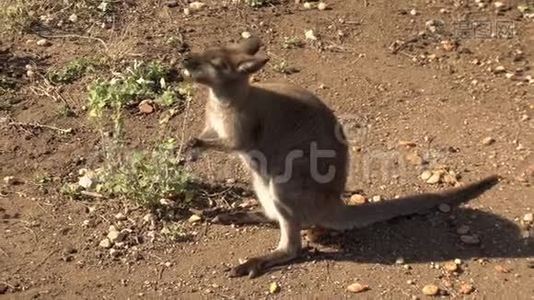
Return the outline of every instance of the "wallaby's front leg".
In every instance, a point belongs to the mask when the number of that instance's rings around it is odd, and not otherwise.
[[[189,149],[206,150],[211,149],[226,152],[232,149],[227,139],[220,138],[217,133],[214,129],[208,126],[202,132],[198,137],[190,139],[186,147]]]
[[[276,250],[266,255],[252,258],[232,269],[230,275],[232,277],[244,276],[247,275],[251,278],[257,277],[273,266],[284,264],[294,259],[298,256],[301,249],[300,224],[288,219],[281,218],[279,222],[281,233],[279,244]]]
[[[206,127],[198,137],[192,138],[185,144],[186,161],[196,161],[200,155],[204,150],[213,149],[221,151],[228,151],[229,147],[225,143],[223,139],[219,138],[215,130],[210,127]]]

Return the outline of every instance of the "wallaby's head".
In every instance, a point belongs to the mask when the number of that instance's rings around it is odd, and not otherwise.
[[[255,37],[243,40],[236,44],[232,44],[225,47],[211,48],[201,53],[193,53],[184,58],[183,65],[185,69],[185,75],[189,77],[194,81],[212,87],[218,87],[240,82],[248,81],[249,75],[261,69],[269,59],[264,56],[256,55],[261,46],[261,41]]]

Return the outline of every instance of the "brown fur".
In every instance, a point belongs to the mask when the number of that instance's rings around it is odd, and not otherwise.
[[[231,270],[233,276],[257,276],[272,266],[285,263],[297,257],[301,246],[300,230],[312,226],[336,229],[347,229],[367,226],[373,223],[435,207],[441,203],[459,204],[477,196],[497,182],[497,178],[493,176],[465,187],[441,193],[418,195],[381,203],[351,207],[344,205],[340,197],[344,191],[347,176],[348,156],[347,144],[339,123],[331,110],[313,94],[303,89],[286,84],[249,84],[249,75],[259,70],[267,62],[267,58],[256,54],[260,47],[260,40],[253,38],[235,45],[211,49],[199,54],[194,54],[184,60],[184,66],[193,81],[209,86],[210,94],[206,108],[206,127],[199,137],[190,142],[189,147],[199,149],[212,149],[237,153],[251,172],[255,191],[261,204],[266,218],[262,218],[258,213],[219,216],[214,220],[222,223],[239,222],[236,218],[240,218],[242,223],[258,222],[270,220],[280,224],[281,236],[278,248],[269,254],[251,259]],[[333,176],[320,177],[326,173]],[[321,153],[320,157],[313,157],[317,153]]]

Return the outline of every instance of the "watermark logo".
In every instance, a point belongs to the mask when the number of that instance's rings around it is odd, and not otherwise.
[[[334,133],[338,143],[344,143],[349,150],[350,158],[345,162],[349,165],[342,166],[339,161],[345,159],[345,154],[342,145],[322,144],[312,140],[307,144],[286,152],[280,148],[281,154],[266,153],[256,150],[240,154],[241,158],[254,172],[263,177],[272,179],[275,184],[281,184],[289,182],[296,176],[303,176],[308,177],[318,184],[323,184],[331,182],[342,173],[347,172],[349,179],[356,178],[360,181],[371,182],[376,181],[389,182],[393,179],[402,182],[404,178],[408,178],[414,172],[419,172],[443,162],[450,153],[446,150],[440,150],[418,146],[412,148],[401,145],[395,148],[379,149],[366,149],[371,139],[371,132],[373,128],[365,117],[347,114],[340,117],[340,123],[335,129]],[[233,162],[227,161],[230,165],[226,168],[218,168],[219,171],[230,171],[229,177],[233,177]],[[338,170],[337,167],[346,167],[346,170]],[[342,154],[335,150],[343,150]]]
[[[463,39],[490,39],[494,38],[505,39],[509,39],[516,35],[516,24],[510,20],[464,20],[453,23],[453,34],[456,38]]]

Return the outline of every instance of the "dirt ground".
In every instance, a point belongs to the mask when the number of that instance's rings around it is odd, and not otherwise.
[[[0,177],[15,176],[22,184],[0,183],[0,299],[239,298],[336,298],[353,297],[395,299],[426,298],[421,289],[430,283],[439,287],[441,297],[534,299],[534,232],[525,217],[534,210],[534,70],[534,25],[532,16],[516,7],[529,1],[503,1],[504,8],[494,1],[446,1],[328,0],[328,10],[308,9],[289,0],[255,9],[228,1],[206,1],[204,8],[184,14],[185,1],[116,1],[120,9],[109,26],[52,28],[49,47],[35,45],[40,36],[30,32],[0,41],[0,71],[14,79],[14,90],[1,98],[10,104],[0,110]],[[158,59],[168,64],[179,62],[184,51],[166,42],[170,36],[180,36],[192,50],[239,39],[244,30],[260,36],[271,61],[255,80],[292,82],[316,93],[342,118],[351,143],[351,173],[347,190],[384,198],[445,188],[450,184],[428,184],[419,177],[423,171],[444,168],[459,173],[462,184],[496,173],[503,177],[499,185],[467,205],[447,213],[437,211],[384,223],[330,238],[326,245],[309,244],[302,258],[288,266],[279,267],[258,278],[228,278],[227,271],[241,259],[264,253],[277,245],[278,229],[267,226],[236,227],[199,223],[185,225],[196,233],[191,240],[179,242],[147,237],[148,228],[139,225],[147,211],[127,201],[95,199],[70,200],[58,192],[64,178],[72,178],[81,167],[97,167],[99,140],[85,116],[86,86],[94,79],[89,76],[53,91],[42,89],[42,80],[28,77],[26,67],[30,63],[38,74],[79,57],[111,53],[126,61]],[[210,196],[214,198],[233,193],[238,202],[251,198],[236,187],[248,188],[248,177],[237,159],[212,152],[190,166],[191,172],[206,182],[222,186],[222,192]],[[199,89],[187,111],[173,118],[170,125],[179,139],[196,133],[201,129],[205,91]],[[157,114],[145,115],[129,114],[126,129],[130,148],[141,148],[151,142],[158,121]],[[139,243],[116,257],[98,245],[111,225],[136,228]],[[14,125],[12,121],[74,129],[72,134]],[[464,224],[480,243],[463,243],[458,232]],[[356,295],[346,289],[355,282],[370,286],[368,290]],[[57,115],[64,98],[75,115]],[[54,180],[43,185],[34,183],[38,175],[45,174]],[[298,38],[304,44],[285,48],[285,39]],[[447,263],[460,258],[459,270],[447,271]],[[69,33],[100,38],[105,44],[93,39],[64,36]],[[280,72],[282,62],[299,72]],[[318,40],[305,39],[305,32],[311,29]],[[281,290],[270,295],[269,286],[275,282]],[[127,220],[115,220],[118,211],[127,215]],[[471,284],[473,291],[461,290]]]

